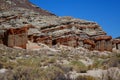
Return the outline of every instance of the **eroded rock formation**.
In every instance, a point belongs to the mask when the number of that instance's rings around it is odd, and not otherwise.
[[[18,5],[13,5],[6,7],[8,8],[4,7],[1,6],[0,21],[0,43],[12,47],[16,46],[24,48],[28,47],[26,45],[28,41],[35,43],[43,43],[50,46],[51,47],[55,45],[64,45],[74,47],[82,47],[86,48],[90,50],[108,51],[112,51],[113,45],[115,46],[116,44],[116,49],[118,49],[119,41],[113,40],[112,41],[112,37],[107,35],[96,22],[87,21],[85,20],[77,19],[70,17],[60,17],[56,16],[51,13],[45,11],[39,8],[37,8],[29,2],[27,1],[29,0],[24,0],[25,1],[21,2],[22,0],[11,0],[13,1],[8,0],[4,0],[0,2],[0,3],[9,4],[16,4]],[[9,8],[11,10],[6,10]],[[25,5],[22,4],[27,4]]]
[[[113,47],[116,49],[120,50],[120,39],[113,39],[112,43],[113,41]]]

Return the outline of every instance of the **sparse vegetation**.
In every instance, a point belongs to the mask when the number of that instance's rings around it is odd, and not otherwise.
[[[74,80],[98,80],[94,78],[95,77],[84,75],[86,76],[78,76],[77,79]]]
[[[109,68],[113,67],[117,67],[119,68],[120,57],[119,54],[114,54],[107,56],[109,57],[105,56],[104,58],[98,55],[94,55],[94,57],[91,57],[90,54],[85,56],[83,55],[74,53],[74,54],[69,51],[62,51],[57,54],[51,56],[51,55],[44,54],[44,50],[43,52],[29,51],[28,52],[24,50],[19,50],[9,48],[5,49],[0,49],[1,50],[0,55],[0,71],[1,69],[5,69],[8,70],[4,73],[0,73],[0,80],[37,80],[74,80],[69,77],[71,76],[64,76],[70,73],[68,72],[74,72],[74,71],[79,74],[87,74],[87,71],[95,69],[97,70],[98,69],[107,70],[107,72],[109,75],[104,74],[103,77],[107,80],[109,80],[108,78],[111,78],[112,74],[112,71],[110,74],[110,72]],[[78,75],[78,77],[76,77],[76,80],[101,80],[88,75]],[[87,62],[89,59],[93,61],[93,63],[87,66],[85,63],[80,60],[82,60]],[[119,73],[114,71],[115,69],[112,70],[115,73],[113,74],[117,76],[115,77],[119,77],[119,74],[116,73]],[[110,79],[112,80],[116,80],[119,78],[113,78],[115,79]],[[104,77],[105,75],[109,77],[105,78],[107,77]],[[103,80],[105,79],[100,79]]]
[[[86,64],[84,64],[80,61],[71,61],[70,65],[72,66],[73,70],[77,71],[79,73],[86,73],[87,71],[87,67],[84,65]]]
[[[101,60],[95,59],[93,64],[92,67],[93,68],[97,68],[95,69],[100,68],[103,66],[103,62],[105,61]]]

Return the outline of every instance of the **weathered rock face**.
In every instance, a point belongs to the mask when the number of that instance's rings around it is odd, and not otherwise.
[[[108,51],[112,51],[112,39],[111,41],[112,37],[110,36],[103,35],[101,36],[102,35],[95,37],[94,40],[97,46],[94,48],[97,50],[104,51],[104,50]]]
[[[36,12],[38,12],[42,15],[51,16],[56,16],[54,14],[50,13],[49,12],[42,9],[33,4],[30,3],[29,0],[0,0],[0,12],[2,10],[6,10],[18,8],[18,7],[21,8],[30,9]]]
[[[19,47],[26,48],[27,40],[27,27],[21,27],[23,28],[18,29],[20,28],[12,29],[7,30],[5,37],[6,39],[4,40],[8,40],[6,42],[7,44],[6,45],[10,47],[18,46]]]
[[[120,39],[113,39],[112,43],[113,41],[113,47],[116,49],[120,50]]]
[[[28,40],[29,41],[37,43],[43,43],[52,47],[52,46],[57,45],[63,45],[75,47],[83,47],[92,50],[98,50],[103,51],[107,50],[108,51],[112,51],[112,45],[113,47],[112,41],[112,37],[107,35],[101,28],[97,23],[89,21],[77,19],[70,17],[61,17],[53,16],[52,14],[45,11],[37,8],[26,0],[11,0],[13,1],[8,0],[4,0],[0,2],[3,3],[8,4],[12,4],[12,6],[7,7],[11,10],[7,10],[7,8],[1,6],[0,21],[0,43],[5,44],[8,46],[16,46],[24,48],[26,48],[26,44]],[[20,42],[19,41],[19,40],[23,41],[22,43]],[[9,35],[4,35],[7,34]],[[18,8],[15,8],[16,7]]]

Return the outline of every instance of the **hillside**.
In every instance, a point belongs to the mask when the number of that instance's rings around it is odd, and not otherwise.
[[[30,3],[29,0],[0,0],[0,10],[13,10],[19,8],[23,8],[32,10],[36,12],[39,12],[41,16],[42,15],[49,16],[50,15],[51,16],[55,16],[55,15],[47,11],[40,8],[35,5]]]
[[[27,38],[22,42],[28,42],[28,41],[37,43],[38,42],[43,43],[49,46],[53,46],[60,43],[60,44],[73,47],[77,47],[80,46],[89,49],[94,50],[92,49],[103,51],[107,50],[108,51],[112,51],[112,37],[107,35],[106,34],[97,23],[85,20],[77,19],[70,17],[62,17],[54,16],[48,15],[50,16],[42,15],[41,16],[41,12],[36,12],[33,10],[18,6],[18,8],[14,8],[10,10],[5,10],[0,13],[0,28],[4,30],[3,34],[6,34],[4,35],[0,35],[5,37],[2,38],[6,38],[1,40],[1,43],[5,44],[8,46],[14,47],[15,46],[24,48],[28,48],[30,46],[24,46],[28,43],[24,43],[25,45],[24,45],[21,43],[18,44],[19,41],[18,38],[14,41],[13,40],[9,40],[9,34],[10,36],[16,33],[16,39],[17,35],[21,35],[24,33],[26,33],[22,36],[27,36]],[[27,28],[27,32],[22,31],[18,31],[21,30],[26,27]],[[13,27],[13,34],[10,32]],[[107,45],[105,44],[109,44],[109,48]],[[18,27],[20,29],[17,31]],[[103,42],[101,41],[106,40]],[[8,42],[11,41],[13,42]],[[99,46],[101,47],[96,47]],[[23,45],[24,47],[22,47]],[[25,35],[26,34],[28,35]],[[14,43],[15,42],[17,43]]]
[[[79,19],[68,16],[61,17],[49,12],[49,11],[44,10],[29,2],[29,0],[0,0],[0,80],[119,80],[120,78],[120,40],[118,39],[114,39],[105,32],[98,23],[91,21]]]

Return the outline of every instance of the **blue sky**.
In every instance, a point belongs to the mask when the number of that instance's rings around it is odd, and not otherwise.
[[[98,23],[107,34],[112,36],[114,38],[120,36],[120,0],[29,0],[33,3],[39,6],[44,9],[49,11],[59,16],[71,16],[77,18],[93,21]]]

